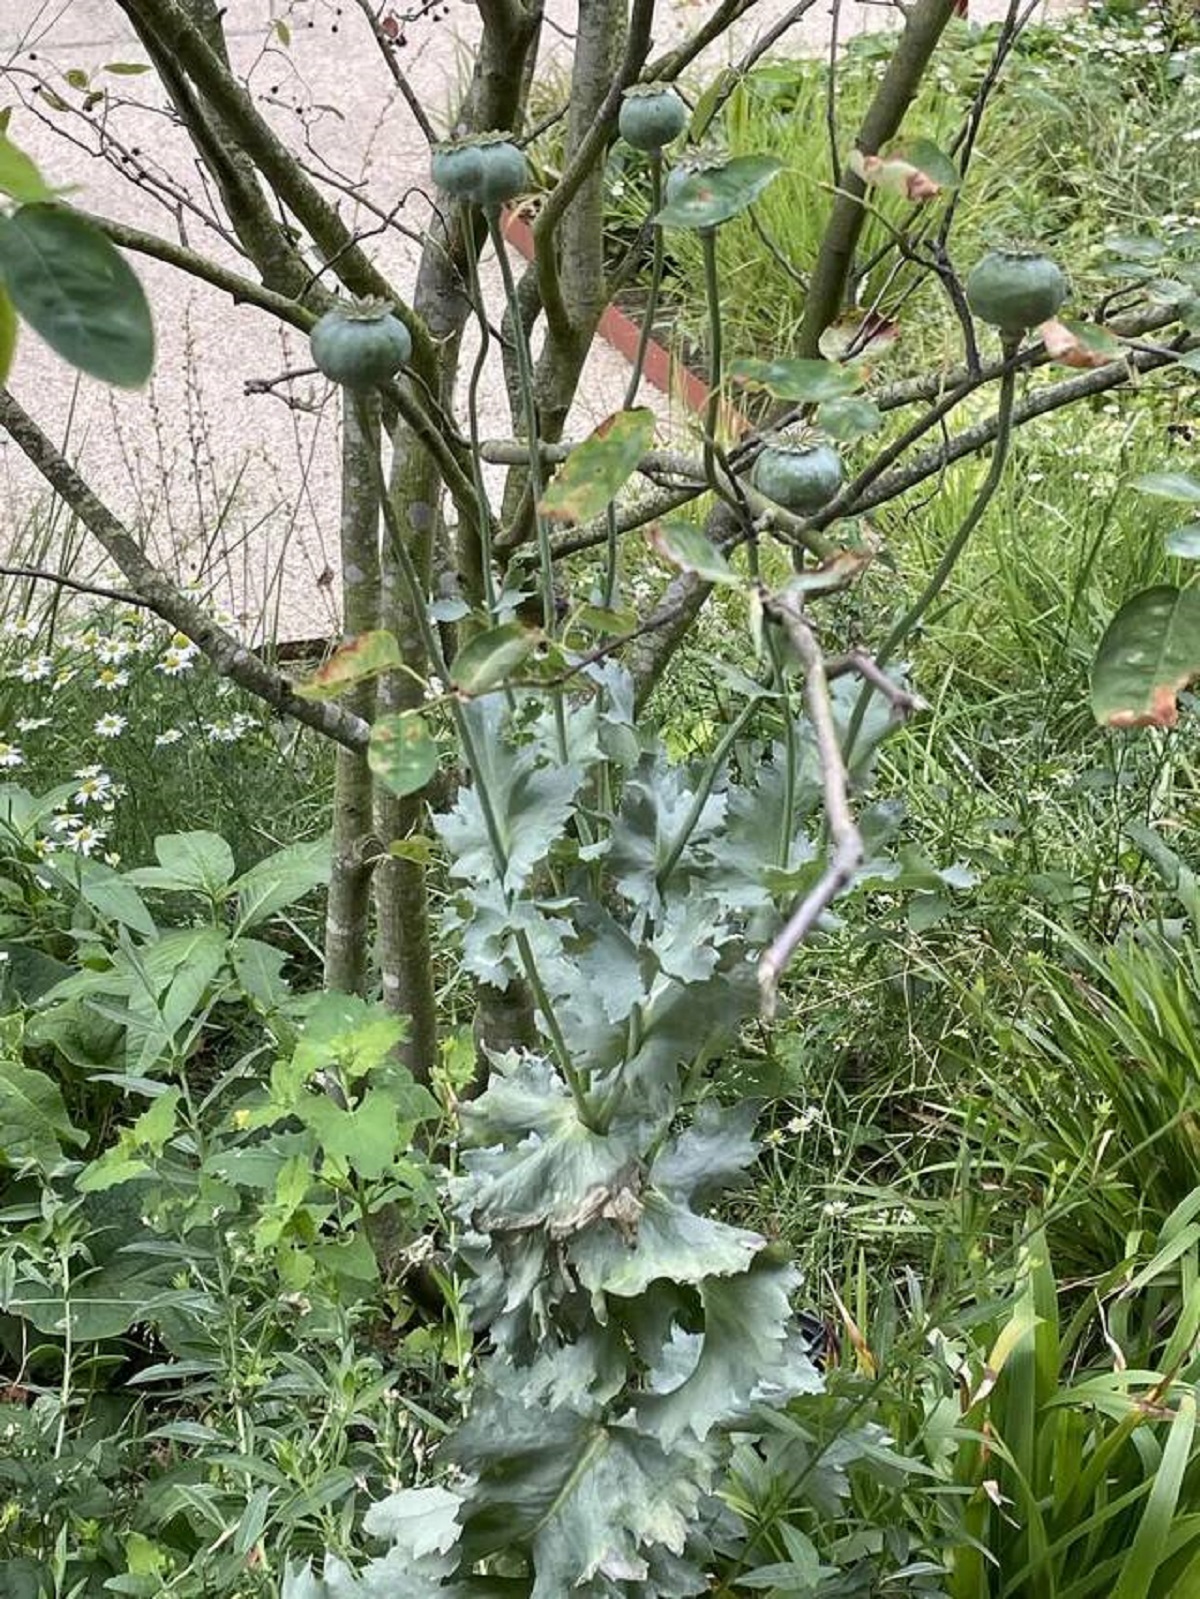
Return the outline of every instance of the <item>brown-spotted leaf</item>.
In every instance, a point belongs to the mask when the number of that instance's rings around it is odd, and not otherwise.
[[[920,203],[934,198],[944,190],[958,187],[961,181],[957,166],[931,140],[915,138],[893,145],[881,154],[869,154],[853,148],[848,159],[848,166],[863,182],[884,192],[896,194],[911,202]]]
[[[409,711],[380,718],[372,727],[367,753],[370,770],[392,794],[402,798],[423,789],[437,769],[439,752],[423,716],[418,711]]]
[[[336,650],[310,680],[295,689],[300,697],[313,699],[334,698],[363,682],[402,665],[401,655],[396,639],[390,631],[380,629],[368,631],[351,638]]]
[[[647,408],[637,408],[612,414],[585,440],[573,450],[543,494],[539,508],[546,517],[569,523],[587,522],[601,515],[635,471],[653,438],[655,422],[653,413]]]
[[[822,355],[832,362],[844,362],[850,359],[871,362],[886,354],[900,336],[901,330],[899,323],[887,319],[874,311],[863,313],[853,312],[830,325],[819,337],[819,350]]]
[[[1038,331],[1047,353],[1053,361],[1071,367],[1085,369],[1102,367],[1119,358],[1123,352],[1123,347],[1117,339],[1103,329],[1078,321],[1053,318],[1040,325]]]
[[[1200,589],[1159,585],[1134,596],[1122,606],[1105,631],[1091,670],[1091,704],[1098,723],[1114,727],[1174,726],[1178,717],[1177,694],[1200,675]]]

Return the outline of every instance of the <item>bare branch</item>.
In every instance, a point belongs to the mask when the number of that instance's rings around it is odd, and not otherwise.
[[[427,142],[432,145],[436,139],[436,133],[421,103],[399,63],[395,44],[385,30],[371,0],[355,0],[371,29],[388,70]]]
[[[279,712],[290,716],[349,749],[363,750],[369,741],[369,724],[333,702],[299,699],[290,681],[267,665],[257,654],[224,629],[198,604],[188,598],[149,561],[137,541],[61,454],[7,389],[0,388],[0,424],[51,486],[91,532],[141,598],[141,602],[197,645],[220,673]]]
[[[48,583],[77,592],[136,607],[148,606],[148,601],[132,591],[117,589],[84,581],[36,567],[2,564],[0,568],[0,575]]]
[[[863,860],[864,846],[850,807],[849,781],[833,714],[825,665],[818,643],[794,599],[763,592],[764,610],[783,628],[805,671],[805,701],[814,735],[821,774],[825,814],[834,848],[825,870],[760,959],[757,972],[763,1017],[769,1021],[775,1014],[779,979],[797,948],[802,944],[828,906],[849,885]]]

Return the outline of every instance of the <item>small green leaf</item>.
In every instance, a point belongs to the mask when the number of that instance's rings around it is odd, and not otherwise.
[[[674,566],[714,584],[739,585],[741,580],[721,552],[700,529],[681,521],[655,523],[647,532],[648,541],[657,554]]]
[[[292,39],[291,29],[287,23],[281,18],[275,20],[273,25],[276,36],[280,42],[285,48],[290,46]]]
[[[117,62],[106,63],[103,69],[107,73],[120,76],[135,76],[144,74],[150,71],[150,67],[147,63],[133,62]]]
[[[866,366],[858,363],[842,366],[826,360],[801,358],[766,360],[744,358],[730,363],[730,377],[750,387],[765,390],[775,398],[794,403],[814,404],[850,396],[862,388],[869,374]]]
[[[438,767],[439,750],[422,715],[416,710],[383,717],[372,726],[368,752],[368,766],[390,792],[400,797],[418,792],[427,784]]]
[[[478,695],[501,684],[537,649],[543,639],[540,631],[528,629],[515,621],[495,627],[475,636],[455,657],[450,669],[451,680],[456,688],[465,695]]]
[[[1091,704],[1098,723],[1115,727],[1174,726],[1178,717],[1176,695],[1200,674],[1200,588],[1180,590],[1165,585],[1143,591],[1123,605],[1103,635],[1091,672]]]
[[[332,698],[385,672],[399,668],[403,664],[398,644],[393,634],[385,628],[362,633],[342,644],[308,681],[294,689],[298,696],[311,699]]]
[[[570,523],[586,522],[601,515],[633,473],[653,438],[655,423],[654,414],[646,407],[610,415],[593,433],[572,452],[544,493],[539,508],[548,517]]]
[[[87,90],[90,81],[89,74],[81,68],[70,68],[64,74],[66,82],[72,87],[78,90]]]
[[[86,373],[121,387],[140,387],[147,379],[153,366],[154,336],[149,308],[140,283],[126,261],[101,232],[65,208],[44,204],[25,204],[10,216],[0,215],[0,276],[17,311],[60,356]]]
[[[1148,473],[1134,480],[1132,487],[1141,492],[1183,503],[1200,504],[1200,480],[1182,472]]]
[[[883,415],[872,401],[862,396],[847,396],[822,403],[817,410],[817,423],[823,432],[839,442],[849,444],[877,430],[882,425]]]
[[[9,139],[6,132],[0,132],[0,192],[21,203],[50,200],[53,196],[53,192],[46,183],[33,160]]]
[[[715,227],[737,215],[751,205],[782,170],[782,162],[770,155],[748,155],[733,158],[718,167],[697,172],[684,179],[674,197],[653,219],[659,226],[704,229]]]
[[[10,299],[4,289],[0,286],[0,385],[5,384],[11,370],[18,332],[18,322],[15,310]]]
[[[1200,560],[1200,522],[1194,522],[1175,529],[1166,539],[1166,553],[1179,559],[1192,560]]]
[[[403,839],[393,840],[388,846],[388,854],[395,858],[409,861],[424,867],[431,866],[437,857],[437,849],[435,841],[426,835],[414,834]]]

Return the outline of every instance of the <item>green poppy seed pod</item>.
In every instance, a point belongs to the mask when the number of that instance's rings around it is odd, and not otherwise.
[[[1067,295],[1068,285],[1064,273],[1050,257],[1035,251],[992,250],[978,262],[968,276],[965,287],[968,304],[977,318],[998,328],[1005,337],[1015,337],[1055,316]]]
[[[474,191],[470,196],[474,203],[485,209],[497,207],[527,190],[530,182],[528,165],[523,151],[504,135],[481,138],[477,146],[481,164],[480,175]]]
[[[756,460],[752,476],[753,486],[768,499],[797,515],[811,515],[822,509],[836,497],[843,480],[843,469],[840,455],[830,444],[814,440],[791,440],[781,439],[766,445]]]
[[[482,164],[478,145],[473,139],[439,144],[434,147],[431,159],[431,176],[436,186],[456,199],[470,199],[479,186],[482,174]]]
[[[626,90],[619,116],[619,132],[628,144],[644,153],[658,153],[682,133],[687,123],[687,109],[677,93],[668,84],[638,84]]]
[[[314,326],[310,335],[310,349],[314,363],[325,377],[349,389],[368,389],[391,379],[411,359],[412,339],[407,327],[395,316],[387,302],[370,302],[356,306],[336,306],[327,311]]]

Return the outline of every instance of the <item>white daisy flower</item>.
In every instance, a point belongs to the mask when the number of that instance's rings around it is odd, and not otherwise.
[[[126,686],[129,681],[128,672],[107,666],[100,672],[93,682],[93,687],[112,693]]]
[[[22,766],[24,762],[23,754],[17,745],[0,740],[0,768],[12,769]]]
[[[52,657],[45,655],[28,657],[17,669],[17,675],[23,683],[32,683],[46,680],[50,678],[54,669]]]
[[[97,719],[94,725],[94,732],[99,736],[105,738],[115,738],[125,731],[128,724],[126,717],[113,713],[106,713]]]
[[[37,718],[31,717],[19,718],[16,724],[17,732],[25,734],[39,730],[51,724],[52,719],[47,717]]]
[[[181,729],[177,728],[169,728],[156,736],[154,741],[155,747],[165,747],[179,742],[184,737]]]

